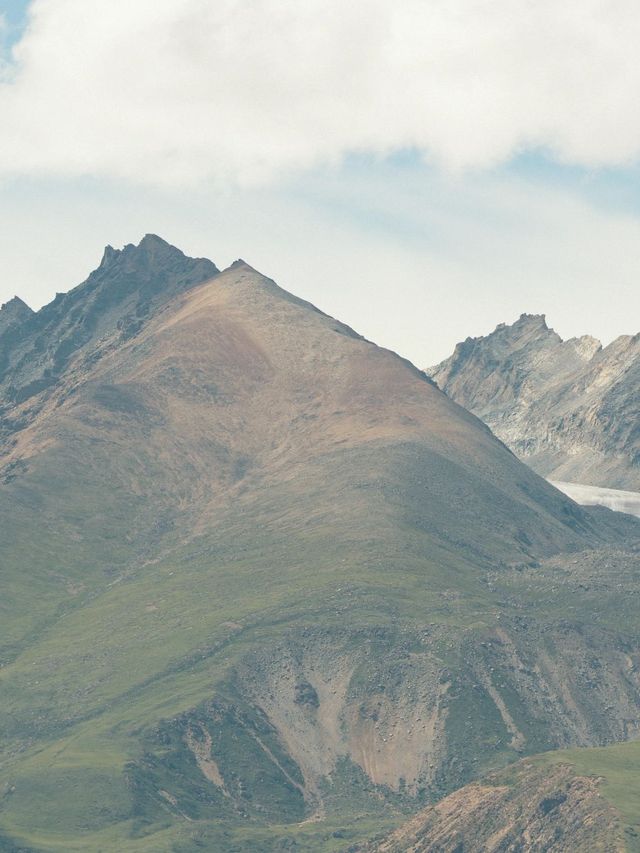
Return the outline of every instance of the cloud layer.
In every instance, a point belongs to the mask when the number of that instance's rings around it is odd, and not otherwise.
[[[625,165],[640,154],[640,8],[635,0],[386,0],[195,0],[138,0],[125,4],[104,0],[33,0],[29,25],[0,84],[0,175],[102,175],[152,184],[192,185],[202,181],[253,184],[294,171],[340,161],[346,153],[367,151],[382,155],[398,149],[417,148],[431,162],[451,171],[490,168],[526,148],[544,148],[562,162],[590,166]]]

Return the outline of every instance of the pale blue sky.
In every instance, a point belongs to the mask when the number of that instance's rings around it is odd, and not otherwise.
[[[29,0],[3,0],[0,3],[0,12],[4,17],[7,27],[4,38],[5,44],[9,45],[18,40],[26,22],[26,14]]]
[[[426,366],[447,355],[460,338],[486,332],[524,312],[542,312],[564,337],[590,332],[606,340],[640,330],[638,275],[640,268],[640,128],[636,126],[640,12],[622,0],[610,3],[612,20],[597,18],[573,56],[568,49],[586,17],[601,16],[606,4],[584,1],[550,48],[546,34],[556,6],[541,0],[543,19],[522,32],[507,1],[485,37],[478,22],[437,17],[447,5],[433,0],[434,15],[413,25],[410,0],[395,5],[409,16],[389,18],[386,3],[370,0],[376,22],[361,45],[357,8],[352,21],[337,3],[332,32],[309,35],[311,48],[295,53],[314,24],[285,1],[273,6],[290,14],[263,50],[256,35],[247,54],[246,28],[265,28],[238,1],[228,0],[224,50],[243,59],[219,66],[212,45],[221,24],[195,0],[140,0],[129,8],[101,0],[39,0],[37,34],[29,32],[11,81],[0,88],[0,303],[17,293],[37,307],[82,280],[98,262],[104,245],[138,241],[146,231],[157,232],[190,253],[208,255],[220,266],[240,257],[373,339]],[[0,2],[14,42],[26,2]],[[597,33],[611,27],[620,49],[601,47]],[[582,75],[591,74],[592,93],[582,100]],[[326,62],[327,43],[349,45]],[[425,24],[423,65],[422,42],[410,43],[419,24]],[[477,67],[465,67],[470,44],[479,56]],[[550,66],[548,89],[537,91],[546,66]],[[345,80],[345,95],[336,86],[333,73]],[[407,55],[415,59],[406,79]],[[575,88],[562,88],[575,73]],[[481,90],[471,94],[485,71]],[[529,99],[522,110],[521,89]]]

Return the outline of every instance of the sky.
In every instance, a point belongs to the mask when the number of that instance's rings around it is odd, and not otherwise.
[[[35,309],[84,279],[98,265],[104,246],[138,242],[146,232],[158,233],[190,254],[210,257],[220,268],[241,257],[288,289],[424,368],[447,356],[460,339],[486,333],[524,312],[542,313],[563,338],[589,333],[605,341],[640,331],[640,51],[640,7],[635,0],[381,0],[162,0],[115,3],[111,0],[0,0],[0,304],[17,293]]]

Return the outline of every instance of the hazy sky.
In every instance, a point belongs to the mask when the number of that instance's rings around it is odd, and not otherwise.
[[[124,4],[107,0],[0,0],[0,303],[18,293],[35,308],[82,280],[99,261],[103,246],[137,242],[145,232],[156,232],[191,254],[208,255],[221,267],[240,257],[362,333],[426,366],[449,354],[457,340],[482,333],[525,312],[542,312],[564,337],[589,332],[605,339],[640,331],[640,6],[636,0],[354,0],[140,0]]]

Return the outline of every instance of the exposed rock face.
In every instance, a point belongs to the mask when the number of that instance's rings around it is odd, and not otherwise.
[[[0,431],[10,432],[17,426],[9,410],[14,406],[32,399],[60,383],[71,362],[81,357],[88,363],[95,363],[107,351],[135,335],[150,316],[175,296],[214,276],[217,272],[216,266],[206,259],[191,259],[155,235],[147,235],[137,247],[129,243],[122,251],[107,247],[100,265],[85,282],[66,294],[58,294],[55,300],[35,313],[16,297],[0,310]],[[18,425],[25,425],[24,414],[30,419],[35,411],[23,409],[23,416]],[[43,402],[34,400],[36,409]]]
[[[218,775],[213,781],[222,795],[242,809],[242,798],[234,790],[239,778],[251,793],[252,806],[267,805],[270,792],[228,761],[229,742],[237,739],[258,753],[252,764],[262,767],[262,777],[291,790],[302,816],[324,815],[333,809],[332,781],[350,771],[354,788],[369,796],[431,802],[473,779],[479,767],[504,764],[540,750],[606,744],[635,737],[640,733],[640,651],[602,631],[566,625],[540,628],[524,619],[492,631],[458,630],[432,624],[416,634],[379,628],[356,631],[311,629],[290,633],[284,641],[244,657],[219,697],[175,719],[146,744],[147,756],[162,755],[167,735],[175,745],[173,762],[182,763],[193,752],[202,772],[192,777],[192,799],[216,806],[211,774],[203,760],[211,761]],[[153,791],[160,787],[177,795],[174,782],[158,774],[155,761],[131,768],[142,789]],[[193,731],[206,746],[206,755],[193,746]],[[442,649],[448,650],[448,666],[442,660]]]
[[[434,806],[426,809],[385,839],[357,849],[361,853],[543,853],[590,853],[597,850],[603,853],[625,853],[623,830],[619,814],[599,793],[599,780],[592,777],[580,777],[569,766],[541,767],[526,761],[508,773],[496,774],[480,783],[466,786]]]
[[[451,357],[427,372],[450,397],[482,418],[507,445],[538,472],[551,479],[639,491],[640,484],[640,336],[622,336],[605,348],[590,336],[564,341],[546,325],[544,316],[524,315],[512,326],[500,325],[491,335],[460,342]]]
[[[4,335],[9,329],[22,326],[34,313],[25,302],[16,296],[0,307],[0,336]]]

